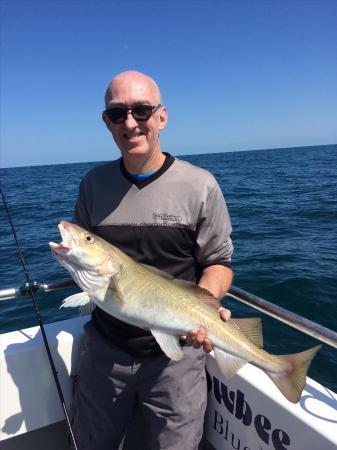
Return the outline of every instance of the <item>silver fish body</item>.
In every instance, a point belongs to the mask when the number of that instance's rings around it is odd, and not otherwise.
[[[63,306],[97,305],[107,313],[127,323],[150,330],[165,354],[172,359],[179,360],[184,356],[179,343],[179,336],[185,335],[193,329],[203,327],[213,344],[214,354],[220,369],[225,377],[231,377],[248,361],[267,373],[281,392],[289,401],[298,402],[305,383],[307,370],[320,345],[298,354],[277,356],[269,354],[262,349],[262,340],[261,323],[259,319],[240,319],[223,322],[214,306],[215,299],[209,292],[191,283],[180,280],[175,280],[170,276],[154,268],[138,263],[117,248],[100,238],[76,225],[61,221],[59,228],[63,240],[61,244],[50,243],[53,254],[69,272],[84,293],[69,297],[63,302]]]

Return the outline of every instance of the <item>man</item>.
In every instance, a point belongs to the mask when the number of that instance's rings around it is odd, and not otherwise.
[[[232,280],[230,261],[232,250],[230,237],[231,227],[225,203],[219,187],[211,174],[161,151],[159,133],[166,127],[168,115],[157,84],[149,77],[134,70],[118,74],[110,83],[105,94],[106,109],[102,117],[121,152],[121,159],[95,168],[82,180],[75,215],[76,222],[120,248],[136,260],[167,272],[177,278],[194,281],[211,292],[219,301],[228,290]],[[205,352],[211,351],[212,345],[203,329],[192,330],[185,339],[184,358],[177,362],[168,360],[150,333],[120,321],[96,307],[89,323],[85,327],[84,349],[81,355],[72,411],[74,430],[80,450],[116,450],[122,447],[125,433],[136,411],[141,415],[144,426],[145,442],[138,442],[137,448],[144,450],[196,450],[201,439],[206,401],[205,366]],[[231,313],[218,305],[221,318],[226,321]]]

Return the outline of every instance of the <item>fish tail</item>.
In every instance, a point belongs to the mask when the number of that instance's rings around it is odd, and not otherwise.
[[[290,402],[295,403],[299,401],[306,382],[306,378],[308,369],[312,360],[315,356],[317,352],[321,347],[321,344],[300,353],[288,355],[282,355],[278,356],[285,361],[291,366],[290,370],[285,373],[279,374],[271,373],[267,373],[277,387],[281,392]]]

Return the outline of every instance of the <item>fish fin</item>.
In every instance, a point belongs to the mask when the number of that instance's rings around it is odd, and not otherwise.
[[[292,366],[292,370],[288,373],[277,374],[266,372],[280,391],[290,402],[295,403],[299,401],[306,382],[306,378],[308,369],[312,360],[315,356],[317,352],[321,347],[321,344],[305,351],[296,354],[286,355],[281,355],[278,357],[288,362]]]
[[[118,299],[122,304],[126,303],[126,301],[123,293],[118,285],[119,284],[115,284],[115,286],[113,290],[113,294],[114,298]]]
[[[233,356],[217,348],[213,348],[214,354],[217,363],[219,368],[223,375],[228,379],[234,376],[240,368],[244,366],[247,362],[246,360]]]
[[[142,266],[151,272],[164,278],[166,278],[172,280],[174,279],[174,277],[168,273],[157,268],[143,263],[138,263]]]
[[[229,320],[229,323],[231,323],[238,327],[245,334],[247,338],[255,344],[258,348],[263,348],[263,342],[262,325],[261,318],[257,318],[232,319]]]
[[[161,348],[164,353],[171,359],[176,361],[182,359],[184,355],[184,353],[180,345],[178,337],[173,335],[170,335],[164,332],[155,329],[151,329],[150,331]]]
[[[178,285],[179,285],[183,286],[181,287],[192,288],[199,286],[194,283],[195,282],[185,280],[177,278],[173,280],[174,283]]]
[[[91,314],[96,307],[95,303],[92,301],[90,301],[90,302],[81,306],[80,307],[80,315],[83,316],[81,315]]]
[[[125,296],[118,282],[119,282],[120,277],[120,273],[114,274],[116,275],[111,276],[109,287],[107,291],[111,290],[112,291],[111,296],[112,294],[114,298],[118,300],[123,304],[127,303],[126,302]]]
[[[68,297],[63,300],[61,305],[60,308],[67,307],[80,307],[87,306],[92,302],[89,295],[85,292],[81,292],[75,294]]]

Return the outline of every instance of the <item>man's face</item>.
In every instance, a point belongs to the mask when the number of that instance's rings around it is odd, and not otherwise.
[[[147,121],[141,121],[134,119],[131,113],[128,114],[126,120],[120,124],[115,124],[110,121],[106,114],[103,114],[103,119],[106,125],[111,132],[116,143],[121,151],[123,158],[128,159],[133,156],[149,156],[160,150],[158,134],[166,126],[167,120],[167,113],[165,107],[155,110]],[[111,100],[107,106],[107,109],[117,106],[122,107],[130,107],[141,104],[154,105],[160,103],[159,94],[155,86],[147,78],[134,76],[122,76],[115,79],[110,86]]]

